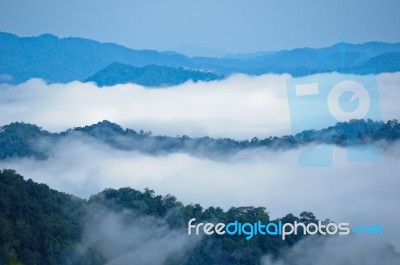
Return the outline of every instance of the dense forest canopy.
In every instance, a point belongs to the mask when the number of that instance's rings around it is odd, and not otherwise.
[[[348,146],[373,143],[377,144],[390,143],[400,138],[400,123],[396,120],[383,121],[361,120],[352,120],[348,122],[340,122],[333,126],[319,130],[307,130],[294,135],[287,135],[280,137],[274,137],[270,136],[263,139],[254,138],[250,140],[236,140],[228,138],[212,138],[208,137],[194,138],[185,135],[173,137],[167,136],[153,136],[151,132],[137,131],[130,129],[125,129],[114,123],[107,121],[103,121],[93,125],[75,128],[59,133],[51,133],[35,125],[23,123],[13,123],[0,127],[0,159],[16,157],[33,157],[39,159],[45,159],[52,146],[60,141],[69,137],[84,137],[95,140],[121,150],[129,150],[152,154],[165,154],[177,152],[182,152],[201,157],[222,158],[239,151],[257,148],[265,148],[273,150],[296,148],[300,146],[314,143],[332,144],[340,146]]]
[[[40,264],[106,264],[107,260],[102,254],[101,250],[92,247],[83,252],[79,250],[79,245],[82,240],[86,226],[92,226],[101,219],[102,215],[92,218],[95,211],[102,213],[106,210],[118,214],[124,214],[127,218],[127,223],[133,224],[141,217],[151,217],[155,220],[162,220],[159,225],[166,225],[170,230],[178,232],[188,237],[186,227],[188,220],[195,218],[200,221],[223,222],[228,222],[236,220],[248,222],[255,222],[259,220],[266,222],[273,221],[292,222],[296,221],[306,223],[318,221],[311,212],[303,212],[298,217],[291,214],[279,219],[271,220],[266,207],[233,207],[226,211],[218,207],[210,207],[205,209],[199,204],[184,205],[171,195],[162,196],[157,194],[152,190],[146,189],[142,192],[131,188],[107,189],[85,200],[51,189],[46,185],[27,180],[13,170],[0,170],[0,246],[0,264],[27,264],[31,265]],[[279,236],[256,235],[250,240],[246,240],[245,236],[231,235],[202,237],[200,242],[181,256],[169,258],[166,264],[185,264],[189,265],[204,264],[260,264],[261,256],[267,254],[277,257],[287,248],[294,245],[305,236],[301,234],[289,236],[284,242]]]

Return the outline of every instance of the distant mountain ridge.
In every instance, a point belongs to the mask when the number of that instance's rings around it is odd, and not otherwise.
[[[219,76],[227,76],[233,73],[242,73],[254,75],[269,73],[288,73],[294,76],[303,76],[318,73],[335,71],[345,73],[376,73],[400,71],[400,43],[371,42],[360,44],[339,43],[329,47],[316,49],[304,48],[283,51],[258,53],[231,58],[190,57],[174,52],[161,52],[149,50],[140,50],[130,49],[120,45],[111,43],[104,43],[82,38],[59,38],[50,34],[46,34],[36,37],[19,37],[13,34],[0,32],[0,83],[21,83],[33,78],[41,78],[51,83],[55,82],[64,83],[74,81],[85,81],[103,69],[116,62],[134,67],[144,67],[150,65],[154,65],[175,68],[180,68],[213,73]],[[152,80],[156,83],[162,84],[161,80]],[[111,83],[118,83],[118,79],[113,82]]]
[[[191,70],[181,68],[177,69],[171,67],[155,65],[150,65],[142,67],[136,67],[129,65],[116,62],[108,66],[85,80],[85,82],[94,82],[100,86],[110,86],[120,84],[133,83],[149,87],[157,87],[177,85],[181,84],[189,80],[196,82],[199,81],[211,81],[221,78],[213,73]]]

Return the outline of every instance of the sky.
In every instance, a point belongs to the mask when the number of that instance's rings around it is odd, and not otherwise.
[[[392,0],[381,1],[363,0],[346,1],[308,0],[301,1],[277,0],[204,0],[200,1],[188,0],[119,0],[115,1],[97,0],[61,0],[57,1],[47,0],[0,0],[0,30],[23,36],[35,36],[45,33],[51,33],[61,37],[76,36],[107,42],[118,43],[131,48],[140,49],[173,50],[183,52],[189,55],[199,55],[220,56],[231,53],[244,53],[279,50],[300,47],[325,47],[341,41],[356,43],[371,41],[400,42],[400,17],[397,12],[400,8],[400,1]]]

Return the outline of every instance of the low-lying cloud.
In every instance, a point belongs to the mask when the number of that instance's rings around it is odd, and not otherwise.
[[[378,264],[383,265],[391,265],[400,263],[400,255],[393,247],[389,245],[382,239],[369,236],[355,236],[345,237],[337,236],[329,238],[315,237],[308,238],[300,242],[286,252],[281,259],[275,260],[269,256],[263,257],[262,265],[336,265],[340,264],[353,265],[374,265]]]
[[[136,130],[142,129],[151,130],[156,134],[171,135],[207,136],[218,137],[232,137],[238,139],[287,134],[291,133],[289,108],[287,95],[286,82],[290,75],[267,75],[257,76],[235,75],[220,81],[194,83],[190,82],[174,87],[158,89],[149,89],[141,86],[130,84],[101,88],[92,83],[86,83],[74,82],[66,84],[47,84],[43,81],[35,79],[19,85],[0,85],[0,124],[6,124],[16,121],[22,121],[36,124],[52,131],[59,131],[74,127],[88,125],[106,119]],[[398,87],[400,80],[400,73],[378,75],[377,79],[380,95],[382,118],[387,119],[399,118],[400,94]],[[315,80],[332,79],[341,79],[346,76],[351,80],[353,75],[332,74],[315,74]],[[326,97],[319,99],[325,103]]]
[[[201,237],[187,237],[185,229],[171,229],[163,219],[152,217],[135,217],[132,212],[122,212],[118,213],[100,206],[94,206],[89,209],[86,225],[85,224],[82,241],[76,248],[75,252],[76,258],[80,256],[84,256],[90,249],[94,250],[107,260],[107,265],[122,265],[134,263],[144,265],[161,265],[170,259],[176,259],[195,246],[199,241]],[[67,258],[64,264],[74,264]]]
[[[21,85],[0,87],[1,91],[0,102],[0,124],[7,124],[14,121],[21,121],[38,124],[49,130],[64,130],[72,127],[89,125],[106,119],[133,129],[152,130],[154,134],[202,136],[220,136],[251,137],[285,132],[289,133],[288,123],[289,119],[289,110],[281,107],[287,105],[285,82],[289,75],[269,75],[258,77],[250,77],[242,75],[237,75],[223,81],[193,83],[189,82],[179,86],[159,89],[149,89],[141,86],[130,84],[100,88],[91,83],[74,82],[67,84],[54,84],[48,85],[40,80],[31,80]],[[280,112],[278,117],[276,111]]]

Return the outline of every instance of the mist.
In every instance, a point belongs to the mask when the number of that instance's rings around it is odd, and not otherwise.
[[[76,257],[83,256],[91,249],[96,250],[101,256],[107,260],[107,265],[123,265],[132,263],[146,265],[161,265],[170,259],[175,259],[183,256],[185,252],[196,246],[201,237],[188,237],[185,230],[171,229],[163,219],[152,217],[139,217],[128,211],[122,212],[116,212],[101,206],[90,206],[86,219],[82,240],[75,249]],[[74,264],[74,263],[66,258],[65,264]]]
[[[68,84],[46,84],[43,80],[33,79],[23,84],[15,86],[4,85],[0,87],[1,92],[0,101],[0,112],[4,114],[0,118],[0,124],[7,124],[14,121],[22,121],[36,124],[52,131],[61,131],[72,127],[83,126],[103,120],[108,120],[133,129],[151,131],[155,134],[170,135],[211,136],[245,138],[270,134],[290,133],[288,109],[281,107],[287,105],[285,82],[289,75],[268,75],[257,77],[251,77],[243,75],[237,75],[222,81],[192,83],[188,82],[178,86],[166,88],[151,89],[132,84],[101,88],[92,83],[73,82]],[[281,110],[280,116],[276,115],[275,110]]]
[[[381,239],[374,238],[366,235],[364,236],[357,236],[343,237],[337,236],[328,238],[318,237],[314,237],[308,238],[300,242],[286,252],[281,259],[275,260],[269,256],[263,257],[262,265],[321,265],[319,264],[330,265],[344,264],[349,265],[377,265],[375,264],[388,265],[399,264],[400,260],[400,254],[391,246]]]
[[[73,127],[89,125],[106,119],[132,129],[150,131],[156,134],[173,136],[178,135],[224,137],[243,139],[291,134],[290,116],[286,84],[291,75],[273,75],[249,76],[238,74],[219,81],[194,83],[190,82],[174,87],[151,89],[132,84],[119,85],[101,88],[92,83],[47,84],[42,80],[34,79],[19,85],[0,85],[0,124],[4,125],[12,122],[19,121],[36,124],[50,131],[62,131]],[[399,118],[400,94],[398,87],[400,80],[400,73],[382,74],[377,76],[382,120]],[[352,78],[356,76],[332,73],[314,75],[315,80]],[[320,97],[320,101],[326,104],[326,98]]]

